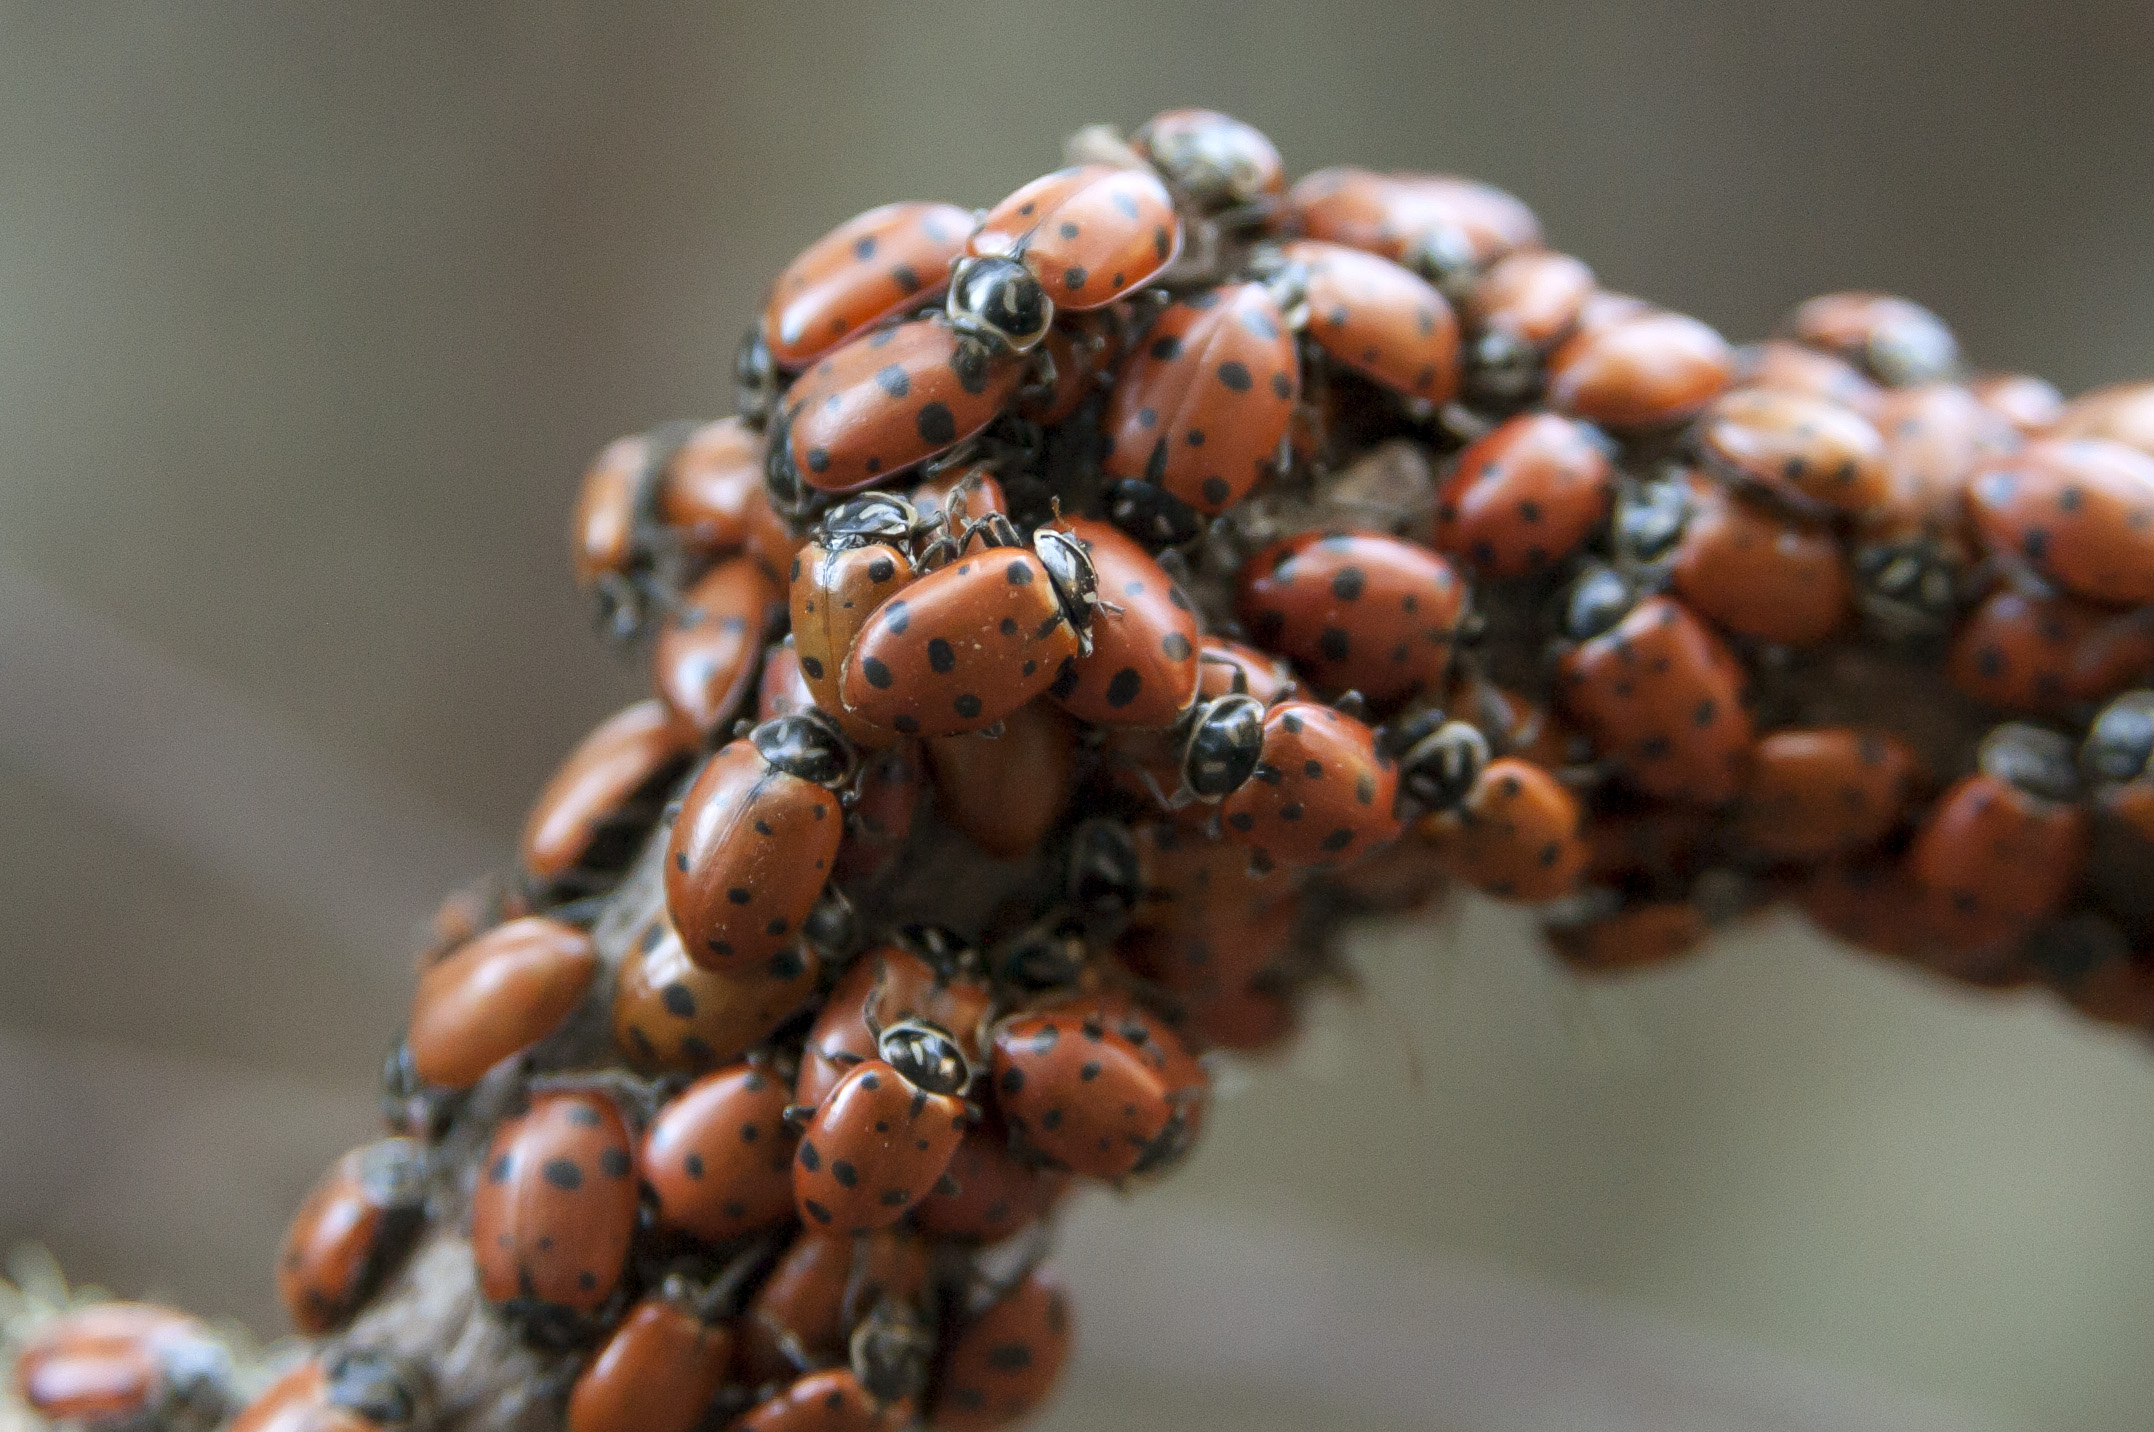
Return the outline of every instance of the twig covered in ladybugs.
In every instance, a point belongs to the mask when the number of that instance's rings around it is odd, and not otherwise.
[[[612,640],[650,639],[653,695],[606,720],[571,753],[530,814],[516,874],[449,902],[386,1079],[390,1137],[341,1160],[303,1206],[277,1266],[281,1291],[315,1354],[230,1423],[242,1432],[330,1423],[345,1432],[656,1432],[1009,1427],[1048,1396],[1072,1339],[1066,1298],[1042,1262],[1058,1201],[1084,1183],[1131,1187],[1171,1171],[1202,1134],[1217,1055],[1279,1049],[1314,990],[1351,979],[1338,943],[1356,915],[1422,907],[1449,881],[1536,911],[1554,956],[1587,976],[1661,965],[1697,952],[1714,928],[1781,901],[1849,944],[1979,988],[2046,987],[2097,1020],[2154,1030],[2154,383],[2118,385],[2070,402],[2030,375],[1964,376],[1950,329],[1907,299],[1845,292],[1800,304],[1778,336],[1740,351],[1698,320],[1604,288],[1513,196],[1461,177],[1328,168],[1291,185],[1270,141],[1229,116],[1188,109],[1073,139],[1070,162],[977,215],[944,203],[892,203],[837,226],[785,268],[739,350],[737,416],[657,426],[601,452],[575,511],[574,569]],[[34,1407],[108,1431],[211,1432],[246,1399],[198,1324],[176,1313],[110,1304],[46,1327],[17,1368]]]

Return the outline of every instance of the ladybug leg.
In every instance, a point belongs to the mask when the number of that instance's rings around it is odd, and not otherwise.
[[[1370,712],[1366,698],[1357,690],[1347,690],[1331,703],[1336,710],[1356,720],[1366,721]]]
[[[797,1130],[804,1129],[812,1119],[818,1105],[809,1105],[793,1104],[785,1107],[781,1112],[781,1120],[790,1128]]]

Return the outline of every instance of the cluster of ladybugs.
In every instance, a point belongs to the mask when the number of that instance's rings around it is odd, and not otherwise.
[[[339,1339],[239,1415],[238,1432],[324,1421],[358,1432],[427,1420],[429,1370],[370,1319],[418,1316],[396,1271],[417,1238],[457,1248],[488,1318],[549,1358],[570,1432],[1005,1427],[1040,1403],[1069,1346],[1068,1309],[1040,1259],[1042,1222],[1071,1187],[1154,1176],[1188,1150],[1205,1117],[1208,1052],[1280,1045],[1345,916],[1424,903],[1446,878],[1539,909],[1557,955],[1589,972],[1660,963],[1696,949],[1712,925],[1786,897],[1845,940],[1983,986],[2046,984],[2098,1018],[2154,1026],[2154,672],[2154,384],[2107,389],[2072,403],[2025,375],[1962,380],[1950,331],[1904,299],[1839,293],[1800,305],[1779,337],[1738,353],[1701,322],[1601,288],[1510,195],[1461,179],[1326,169],[1289,188],[1270,142],[1226,115],[1176,110],[1132,135],[1080,134],[1073,163],[978,215],[945,203],[893,203],[843,224],[787,265],[741,351],[739,416],[616,441],[588,473],[575,524],[577,571],[618,639],[650,638],[656,695],[608,719],[568,759],[531,814],[515,888],[453,903],[390,1074],[397,1136],[347,1156],[299,1213],[279,1273],[299,1327]],[[225,1412],[197,1324],[125,1304],[61,1325],[23,1361],[26,1396],[55,1416],[215,1423]]]

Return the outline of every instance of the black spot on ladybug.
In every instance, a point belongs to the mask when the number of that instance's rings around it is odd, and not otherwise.
[[[1717,717],[1717,704],[1711,697],[1700,700],[1693,713],[1693,724],[1700,728],[1711,726]]]
[[[1117,671],[1108,683],[1106,698],[1109,708],[1120,709],[1127,706],[1136,699],[1142,688],[1142,677],[1135,669],[1126,667]]]
[[[892,718],[892,729],[903,735],[916,735],[920,729],[917,719],[909,715],[901,714]]]
[[[603,1121],[596,1110],[584,1104],[577,1103],[567,1106],[567,1117],[570,1123],[579,1127],[594,1128],[601,1126]]]
[[[1011,562],[1005,569],[1005,579],[1008,584],[1014,586],[1026,586],[1032,584],[1034,577],[1030,564],[1020,559]]]
[[[975,694],[965,693],[956,697],[953,702],[953,708],[960,717],[967,720],[975,718],[981,713],[983,706],[981,698]]]
[[[1270,380],[1270,385],[1276,397],[1282,400],[1290,399],[1293,395],[1294,385],[1291,379],[1284,373],[1274,373]]]
[[[542,1176],[549,1185],[564,1191],[574,1191],[580,1189],[583,1183],[583,1175],[579,1166],[572,1159],[558,1158],[547,1161],[542,1167]]]
[[[1186,637],[1178,632],[1170,632],[1162,640],[1162,651],[1170,661],[1179,662],[1187,660],[1193,653],[1193,647]]]
[[[1291,712],[1281,717],[1281,728],[1289,734],[1299,734],[1304,728],[1304,722],[1301,716]]]
[[[799,663],[803,672],[811,679],[820,680],[824,675],[824,667],[818,658],[804,655],[799,658]]]
[[[1058,233],[1065,240],[1078,238],[1080,231],[1079,226],[1072,222],[1063,221],[1058,227]]]
[[[998,625],[998,632],[1005,637],[1013,637],[1019,635],[1019,626],[1014,618],[1004,617]]]
[[[865,657],[861,664],[863,674],[870,686],[880,690],[888,690],[894,683],[894,678],[886,664],[874,657]]]
[[[927,646],[927,652],[930,666],[936,673],[947,673],[954,669],[956,662],[955,653],[948,641],[938,637],[930,639]]]
[[[684,984],[676,982],[666,985],[661,992],[662,1004],[668,1013],[679,1019],[693,1019],[697,1012],[697,1005],[693,992]]]
[[[1253,385],[1253,378],[1246,365],[1237,360],[1229,360],[1219,365],[1217,375],[1224,385],[1235,392],[1247,392]]]
[[[806,1199],[801,1201],[803,1209],[819,1224],[827,1225],[833,1222],[833,1216],[829,1210],[817,1201],[812,1199]]]
[[[811,471],[818,473],[824,472],[829,468],[831,459],[828,450],[819,446],[809,448],[806,457],[807,464]]]
[[[1304,811],[1303,805],[1298,802],[1288,802],[1280,807],[1278,814],[1281,819],[1289,822],[1298,821],[1302,818]]]
[[[907,296],[918,293],[924,285],[917,271],[910,266],[901,264],[893,267],[890,273],[891,278]]]
[[[1085,1061],[1080,1068],[1079,1076],[1081,1081],[1089,1082],[1097,1078],[1102,1072],[1102,1065],[1097,1061]]]
[[[1366,575],[1359,567],[1346,567],[1332,578],[1331,586],[1332,594],[1340,600],[1349,602],[1358,600],[1366,587]]]
[[[690,1152],[683,1160],[683,1169],[691,1179],[701,1179],[705,1172],[705,1164],[699,1153]]]
[[[938,445],[946,445],[956,440],[957,430],[954,417],[948,406],[938,401],[925,404],[916,415],[916,428],[920,437],[927,442]]]
[[[1320,848],[1327,853],[1338,853],[1354,842],[1355,834],[1351,829],[1342,827],[1331,832],[1320,843]]]
[[[836,1182],[843,1187],[850,1189],[858,1186],[859,1180],[857,1169],[847,1160],[834,1160],[831,1166],[831,1173]]]
[[[1076,691],[1081,682],[1081,677],[1072,658],[1064,658],[1049,689],[1049,694],[1056,699],[1065,699]]]
[[[1073,266],[1066,270],[1064,276],[1065,289],[1072,292],[1080,291],[1084,286],[1088,277],[1088,271],[1080,266]]]
[[[860,1083],[863,1089],[872,1092],[880,1089],[881,1083],[879,1076],[871,1072],[862,1075]]]
[[[1201,486],[1201,494],[1204,501],[1214,507],[1225,506],[1231,495],[1231,486],[1222,478],[1213,476],[1205,478]]]
[[[853,251],[857,260],[864,261],[869,260],[876,251],[877,241],[874,235],[866,235],[855,241]]]
[[[1005,1095],[1013,1095],[1019,1093],[1025,1085],[1025,1077],[1022,1069],[1012,1066],[1004,1071],[999,1081],[1000,1092]]]
[[[770,936],[775,937],[783,936],[786,932],[788,927],[788,921],[783,918],[777,918],[770,921],[765,927],[765,933]]]
[[[891,580],[895,574],[895,563],[890,557],[878,556],[871,560],[868,571],[871,581],[879,584]]]
[[[624,1149],[610,1148],[601,1152],[599,1159],[600,1172],[608,1177],[618,1178],[627,1176],[632,1166],[630,1157]]]
[[[1180,339],[1176,336],[1169,335],[1154,340],[1149,348],[1149,355],[1152,359],[1163,362],[1175,360],[1179,355],[1182,347]]]
[[[821,1156],[819,1151],[811,1141],[803,1140],[799,1146],[796,1157],[800,1165],[812,1173],[817,1172],[821,1166]]]
[[[878,1201],[883,1207],[897,1208],[906,1206],[914,1200],[909,1190],[893,1188],[886,1190],[879,1196]]]
[[[2046,556],[2050,540],[2050,533],[2045,529],[2035,528],[2029,530],[2022,539],[2022,548],[2025,555],[2031,560],[2041,562]]]
[[[1192,428],[1185,435],[1185,443],[1190,446],[1199,447],[1205,443],[1206,436],[1203,430]]]
[[[1304,761],[1303,770],[1305,776],[1312,779],[1321,778],[1324,768],[1321,761],[1314,759]]]
[[[1347,659],[1351,646],[1349,634],[1343,629],[1335,627],[1327,627],[1319,634],[1318,645],[1321,654],[1327,659],[1333,661],[1343,661]]]
[[[753,892],[749,889],[741,887],[730,887],[727,892],[727,897],[730,902],[736,905],[747,905],[753,901]]]

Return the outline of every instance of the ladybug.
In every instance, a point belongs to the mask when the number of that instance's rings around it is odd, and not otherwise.
[[[865,755],[835,869],[841,881],[872,880],[889,868],[908,845],[927,777],[918,743],[902,739],[888,748]]]
[[[904,735],[947,736],[988,728],[1049,688],[1065,660],[1088,650],[1097,582],[1091,561],[1076,538],[1054,528],[1037,529],[1030,549],[1021,547],[1007,519],[991,515],[983,527],[988,545],[922,577],[873,612],[845,658],[839,693],[846,708],[857,718]]]
[[[1040,345],[1044,363],[1051,366],[1052,375],[1021,390],[1015,409],[1018,416],[1044,427],[1052,427],[1074,416],[1092,395],[1109,387],[1123,356],[1126,316],[1118,306],[1059,315]],[[974,511],[975,517],[989,510],[1007,511],[999,504]]]
[[[1843,358],[1886,386],[1901,386],[1953,378],[1959,366],[1958,342],[1951,331],[1934,313],[1904,298],[1871,293],[1843,292],[1814,297],[1799,305],[1784,322],[1783,331],[1789,338]]]
[[[669,1277],[662,1290],[637,1301],[580,1372],[570,1390],[565,1417],[567,1432],[693,1432],[727,1380],[735,1340],[729,1326],[709,1319],[684,1280]]]
[[[997,1108],[1019,1143],[1053,1165],[1109,1182],[1165,1168],[1185,1153],[1193,1141],[1209,1086],[1204,1070],[1173,1032],[1152,1016],[1117,996],[1090,996],[1011,1018],[997,1026],[993,1039],[992,1084]]]
[[[1310,238],[1348,245],[1397,261],[1432,282],[1450,288],[1463,286],[1481,269],[1515,249],[1539,247],[1543,235],[1537,217],[1515,197],[1477,181],[1437,175],[1382,175],[1346,165],[1313,172],[1294,184],[1288,195],[1288,210],[1296,230]]]
[[[2048,435],[2058,439],[2103,438],[2117,441],[2154,456],[2154,382],[2138,381],[2111,385],[2084,393],[2066,405]]]
[[[1876,428],[1859,414],[1835,403],[1799,394],[1746,387],[1719,397],[1698,421],[1697,446],[1701,461],[1711,472],[1803,515],[1820,518],[1836,513],[1861,514],[1881,506],[1889,498],[1884,443]]]
[[[947,1169],[954,1192],[937,1187],[915,1205],[914,1218],[921,1231],[937,1239],[952,1239],[979,1245],[997,1244],[1044,1218],[1067,1192],[1071,1181],[1067,1172],[1036,1166],[1012,1150],[1008,1131],[997,1121],[985,1120],[966,1131]]]
[[[28,1407],[51,1422],[99,1427],[137,1425],[214,1427],[232,1408],[231,1357],[198,1319],[163,1306],[136,1302],[109,1302],[70,1309],[39,1327],[22,1346],[14,1365],[14,1391]]]
[[[1543,935],[1558,958],[1573,971],[1585,974],[1621,973],[1670,963],[1699,952],[1709,932],[1705,918],[1690,901],[1679,900],[1634,902],[1578,923],[1554,923],[1543,927]]]
[[[1398,394],[1436,404],[1448,403],[1457,395],[1460,371],[1459,325],[1446,298],[1426,280],[1389,259],[1334,243],[1304,240],[1286,244],[1282,253],[1308,312],[1306,334],[1328,357]]]
[[[1008,515],[1010,509],[1004,488],[993,472],[985,467],[953,465],[917,483],[908,496],[922,531],[939,525],[961,531],[965,523],[996,514]]]
[[[1442,866],[1459,879],[1498,899],[1537,903],[1570,894],[1584,870],[1587,851],[1581,836],[1582,813],[1576,797],[1546,769],[1513,756],[1490,760],[1478,773],[1463,799],[1422,819],[1416,830],[1435,847]]]
[[[843,223],[803,251],[780,272],[762,318],[761,337],[774,366],[795,372],[876,323],[936,298],[948,282],[952,264],[962,254],[973,223],[970,211],[945,203],[913,201],[880,206]]]
[[[1416,544],[1374,531],[1308,531],[1272,544],[1247,560],[1237,579],[1236,612],[1260,646],[1288,657],[1320,690],[1333,693],[1356,689],[1372,702],[1386,703],[1442,681],[1469,607],[1466,585],[1445,559]]]
[[[1261,872],[1251,870],[1246,850],[1230,842],[1156,821],[1133,825],[1129,831],[1139,867],[1139,897],[1129,913],[1132,926],[1140,928],[1203,928],[1221,911],[1268,911],[1295,893],[1301,881],[1294,872],[1278,869]]]
[[[902,1020],[878,1034],[878,1057],[856,1065],[819,1101],[802,1134],[793,1163],[793,1190],[803,1225],[859,1233],[893,1225],[943,1178],[971,1114],[961,1094],[972,1077],[957,1041],[940,1027],[918,1020]]]
[[[1464,318],[1471,336],[1466,350],[1466,385],[1475,399],[1503,406],[1529,401],[1540,391],[1545,356],[1575,328],[1581,311],[1598,287],[1592,270],[1575,257],[1546,250],[1528,250],[1507,255],[1474,280],[1466,295]]]
[[[744,550],[773,581],[783,583],[786,579],[793,559],[805,542],[805,534],[796,528],[791,518],[775,509],[767,482],[759,482],[749,496],[746,511],[747,535]]]
[[[1510,578],[1543,573],[1575,553],[1607,516],[1615,482],[1610,443],[1593,426],[1546,412],[1512,417],[1462,451],[1452,472],[1438,487],[1435,522],[1430,543],[1438,552],[1465,560],[1479,577]]]
[[[1790,519],[1696,474],[1687,475],[1688,516],[1669,560],[1670,583],[1684,604],[1725,631],[1773,644],[1799,648],[1818,644],[1844,628],[1853,613],[1853,579],[1841,545],[1830,531]]]
[[[984,1047],[981,1031],[993,1001],[993,993],[978,975],[976,955],[942,930],[920,929],[908,932],[904,943],[886,944],[866,953],[845,970],[804,1041],[795,1089],[795,1100],[802,1105],[817,1105],[852,1067],[877,1056],[879,1039],[872,1029],[910,1019],[923,1020],[955,1035],[969,1063],[981,1063]]]
[[[264,1390],[229,1425],[229,1432],[398,1432],[417,1423],[423,1410],[419,1371],[400,1358],[370,1350],[348,1348],[327,1359],[311,1357]]]
[[[1221,827],[1226,839],[1251,848],[1255,865],[1332,867],[1344,864],[1396,838],[1402,822],[1394,809],[1398,790],[1398,766],[1379,750],[1374,733],[1364,724],[1328,706],[1306,701],[1285,701],[1264,712],[1261,757],[1252,778],[1220,803]]]
[[[1036,699],[1008,715],[995,738],[979,732],[928,739],[924,744],[934,783],[937,814],[987,854],[998,860],[1018,860],[1031,852],[1063,816],[1074,791],[1078,739],[1073,722],[1051,704]]]
[[[1594,327],[1581,322],[1578,331],[1555,350],[1548,361],[1548,404],[1558,412],[1624,432],[1661,429],[1693,418],[1730,386],[1733,376],[1733,352],[1718,333],[1692,316],[1650,309]]]
[[[1793,891],[1793,903],[1818,930],[1841,942],[1874,955],[1929,963],[1936,941],[1923,897],[1898,861],[1823,865]]]
[[[893,494],[873,493],[844,502],[827,512],[793,562],[790,577],[790,614],[795,655],[817,706],[833,717],[856,744],[870,749],[890,745],[895,736],[851,715],[839,697],[841,667],[854,639],[875,609],[917,576],[911,542],[921,523],[910,502]]]
[[[896,1432],[911,1420],[907,1406],[887,1407],[864,1387],[856,1372],[846,1367],[804,1374],[730,1423],[728,1432]]]
[[[601,630],[616,642],[632,639],[642,627],[647,599],[642,584],[647,579],[650,555],[646,539],[657,473],[672,453],[667,429],[619,438],[602,450],[583,477],[572,521],[573,570],[578,587],[595,601]]]
[[[277,1264],[278,1295],[301,1334],[318,1337],[344,1323],[373,1293],[385,1275],[404,1254],[425,1220],[426,1166],[422,1148],[409,1139],[391,1138],[350,1151],[336,1162],[310,1192],[285,1233]]]
[[[1046,1403],[1066,1363],[1072,1339],[1071,1316],[1065,1291],[1059,1279],[1047,1270],[1035,1268],[982,1312],[959,1326],[944,1356],[940,1381],[931,1411],[932,1423],[943,1432],[987,1432],[1015,1425]]]
[[[1921,892],[1939,942],[1951,950],[1969,950],[2017,938],[2045,918],[2059,912],[2078,885],[2086,863],[2092,821],[2081,803],[2070,743],[2057,733],[2026,725],[2006,724],[1989,733],[1980,747],[1977,772],[1960,780],[1938,800],[1906,855],[1907,869]]]
[[[842,1357],[855,1326],[877,1305],[914,1303],[924,1297],[930,1282],[932,1248],[923,1238],[894,1229],[884,1229],[855,1238],[846,1234],[804,1229],[785,1251],[755,1293],[740,1323],[736,1375],[753,1386],[782,1378],[798,1370],[798,1356],[814,1362]]]
[[[1875,420],[1884,441],[1888,500],[1864,515],[1857,566],[1876,574],[1871,583],[1875,598],[1905,607],[1939,625],[1953,614],[1958,577],[1969,556],[1962,538],[1968,485],[1977,470],[2011,453],[2019,445],[2009,426],[1982,407],[1969,391],[1955,384],[1933,383],[1888,391],[1879,405]]]
[[[684,726],[706,738],[721,730],[739,713],[758,670],[764,643],[781,618],[784,596],[752,557],[740,554],[722,560],[692,586],[662,623],[653,647],[653,686]]]
[[[2065,400],[2056,387],[2038,376],[2018,373],[1995,373],[1977,376],[1968,383],[1968,391],[1986,411],[2002,420],[2023,437],[2042,437],[2058,423],[2065,410]]]
[[[620,962],[611,1011],[615,1044],[638,1068],[698,1074],[734,1059],[761,1042],[814,997],[821,972],[821,961],[813,944],[794,940],[770,956],[761,968],[720,975],[692,962],[664,912],[659,910],[638,933]]]
[[[2041,924],[2016,951],[2029,970],[2079,1014],[2112,1025],[2143,1028],[2154,1022],[2154,958],[2132,952],[2128,937],[2114,921],[2089,910]]]
[[[2074,595],[2114,606],[2139,606],[2154,602],[2154,457],[2104,438],[2038,442],[1982,471],[1968,488],[1968,509],[1984,547],[1997,557],[2023,563],[2039,577]]]
[[[803,671],[792,637],[788,635],[785,639],[766,648],[758,681],[757,718],[759,722],[820,709]]]
[[[739,974],[759,968],[793,941],[828,880],[845,824],[836,791],[851,781],[858,759],[830,719],[819,712],[768,721],[717,751],[685,793],[664,860],[667,910],[691,961],[720,974]]]
[[[961,329],[943,317],[928,317],[873,331],[824,356],[789,390],[773,424],[766,463],[766,485],[776,507],[792,516],[805,515],[820,493],[842,493],[903,473],[980,431],[1009,406],[1026,371],[1015,344],[1044,333],[1050,315],[1045,306],[1022,308],[1029,279],[1012,264],[959,277],[950,299],[992,290],[995,279],[1016,292],[1013,337],[986,336],[983,330]]]
[[[1601,574],[1582,579],[1571,604],[1570,635],[1576,644],[1559,659],[1559,697],[1602,757],[1611,760],[1631,787],[1658,799],[1711,806],[1725,803],[1737,795],[1754,742],[1743,669],[1723,643],[1680,602],[1664,596],[1647,597],[1622,615]]]
[[[754,502],[762,486],[765,455],[765,439],[737,416],[706,423],[691,431],[663,470],[658,491],[658,515],[670,535],[689,553],[717,558],[742,549],[748,544]]]
[[[1191,108],[1165,111],[1150,119],[1130,136],[1130,148],[1154,167],[1172,191],[1201,213],[1265,216],[1286,191],[1285,164],[1273,143],[1253,126],[1217,111]]]
[[[2031,594],[2002,586],[1965,618],[1954,633],[1945,668],[1958,691],[1993,708],[2014,713],[2064,715],[2119,693],[2154,674],[2154,613],[2143,609],[2121,613],[2071,598]]]
[[[742,1062],[704,1075],[659,1110],[643,1140],[639,1169],[656,1202],[656,1226],[717,1245],[787,1223],[792,1213],[791,1164],[797,1137],[783,1118],[792,1096],[786,1082],[756,1064]]]
[[[1091,650],[1066,659],[1047,691],[1067,711],[1090,724],[1171,727],[1187,716],[1198,694],[1200,633],[1195,609],[1176,581],[1135,541],[1107,522],[1074,517],[1055,527],[1080,543],[1094,571],[1097,603],[1090,628]]]
[[[1180,251],[1182,225],[1162,181],[1148,171],[1087,165],[1062,169],[1030,182],[988,211],[969,240],[969,253],[982,258],[1018,260],[1031,272],[1056,307],[1076,311],[1099,308],[1143,286],[1171,264]]]
[[[1494,754],[1519,757],[1554,773],[1570,765],[1571,732],[1554,713],[1517,692],[1502,688],[1474,671],[1462,670],[1451,686],[1444,706],[1460,717],[1469,721],[1482,733]]]
[[[413,1004],[407,1039],[416,1073],[429,1084],[448,1089],[470,1089],[490,1068],[552,1034],[583,1003],[599,964],[593,941],[585,931],[549,918],[535,916],[514,920],[486,932],[422,972]]]
[[[1630,888],[1645,885],[1661,888],[1682,883],[1697,874],[1705,844],[1716,826],[1712,813],[1694,806],[1647,802],[1619,790],[1608,792],[1583,831],[1588,845],[1587,877],[1592,881]]]
[[[663,700],[646,699],[615,713],[583,739],[548,781],[526,819],[519,846],[520,865],[528,881],[536,890],[576,891],[624,868],[656,819],[659,805],[696,749],[695,734],[676,720]]]
[[[1222,637],[1207,634],[1200,642],[1199,696],[1208,700],[1233,694],[1247,694],[1263,707],[1297,694],[1298,686],[1291,667],[1280,658],[1251,646]]]
[[[1152,483],[1199,514],[1216,515],[1238,502],[1273,471],[1300,392],[1299,363],[1287,321],[1269,287],[1258,283],[1238,283],[1186,295],[1162,311],[1116,374],[1103,423],[1108,442],[1102,469],[1109,477]]]
[[[1788,393],[1825,400],[1851,410],[1874,423],[1880,423],[1881,408],[1890,394],[1846,361],[1824,352],[1787,340],[1775,339],[1742,348],[1736,355],[1736,381],[1738,387]]]
[[[1202,1035],[1208,1033],[1212,1014],[1264,980],[1294,950],[1301,912],[1298,897],[1290,896],[1277,903],[1221,908],[1203,923],[1137,929],[1126,932],[1116,945],[1116,955],[1129,969],[1174,996],[1183,1026]]]
[[[472,1201],[471,1239],[483,1295],[519,1324],[527,1337],[545,1346],[559,1346],[575,1340],[613,1299],[620,1285],[637,1219],[637,1188],[629,1132],[611,1100],[590,1092],[558,1092],[536,1096],[528,1112],[499,1126],[482,1163]]]
[[[1732,836],[1746,850],[1774,861],[1815,861],[1858,854],[1882,841],[1906,816],[1921,770],[1912,748],[1889,732],[1836,727],[1776,731],[1758,740],[1749,774],[1732,815]]]

